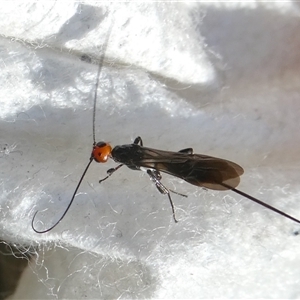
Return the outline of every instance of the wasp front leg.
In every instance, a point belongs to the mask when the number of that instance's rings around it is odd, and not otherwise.
[[[134,140],[133,144],[138,144],[136,145],[140,144],[140,146],[143,146],[143,142],[140,136],[139,136]]]
[[[187,149],[183,149],[177,152],[181,153],[188,154],[193,154],[193,148],[185,148]]]
[[[101,183],[107,179],[116,171],[124,165],[125,164],[121,164],[117,166],[117,167],[109,169],[108,171],[107,169],[107,173],[108,175],[104,178],[100,180],[99,179],[99,183]]]

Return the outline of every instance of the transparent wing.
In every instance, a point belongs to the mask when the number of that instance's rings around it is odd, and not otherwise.
[[[215,190],[226,190],[237,187],[240,181],[239,175],[240,177],[244,172],[242,167],[233,162],[226,160],[209,156],[197,154],[189,154],[178,152],[163,151],[144,147],[141,147],[142,154],[142,158],[139,162],[140,167],[153,168],[180,178],[191,184]]]

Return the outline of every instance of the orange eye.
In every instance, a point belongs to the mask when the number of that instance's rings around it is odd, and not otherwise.
[[[92,152],[92,156],[96,162],[103,163],[107,161],[110,154],[112,150],[112,148],[108,143],[102,142],[98,142],[94,147]]]

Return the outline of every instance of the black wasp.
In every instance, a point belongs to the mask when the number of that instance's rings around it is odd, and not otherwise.
[[[138,170],[145,169],[150,178],[154,183],[159,192],[167,195],[171,205],[174,221],[177,222],[175,211],[170,192],[178,194],[182,196],[186,196],[171,190],[162,184],[161,179],[162,179],[161,172],[167,173],[182,179],[191,184],[213,190],[230,190],[259,204],[277,213],[300,224],[300,220],[293,217],[276,208],[241,191],[236,188],[240,181],[240,177],[244,172],[242,167],[235,163],[230,161],[205,155],[198,154],[194,154],[192,148],[187,148],[177,152],[165,151],[144,147],[141,137],[137,137],[132,144],[123,145],[112,148],[108,143],[103,142],[95,143],[95,117],[97,93],[100,73],[103,63],[104,56],[102,56],[99,65],[94,98],[93,119],[93,147],[89,162],[84,171],[76,187],[70,202],[63,214],[56,223],[46,230],[37,230],[34,226],[34,222],[37,212],[35,213],[31,224],[34,231],[38,233],[45,233],[51,230],[60,223],[68,211],[77,193],[79,187],[92,161],[104,164],[110,157],[116,162],[121,163],[116,167],[108,170],[105,178],[98,182],[102,182],[112,175],[117,170],[124,165],[133,170]],[[105,49],[107,44],[108,39],[105,44]]]
[[[120,164],[115,167],[106,171],[108,175],[98,182],[103,182],[121,167],[125,165],[132,170],[140,170],[145,167],[147,173],[160,193],[167,195],[171,205],[174,221],[177,222],[175,211],[170,192],[178,193],[171,190],[164,186],[161,181],[162,176],[160,172],[164,172],[182,179],[191,184],[213,190],[231,190],[277,213],[300,224],[299,220],[261,201],[235,188],[240,183],[240,177],[244,172],[242,167],[235,163],[227,160],[199,154],[193,154],[193,148],[187,148],[177,152],[165,151],[144,147],[141,137],[137,137],[132,144],[123,145],[112,148],[110,144],[103,142],[94,144],[90,160],[76,188],[72,198],[67,208],[62,216],[54,225],[47,229],[42,231],[36,230],[33,225],[36,212],[32,221],[32,227],[35,232],[40,233],[48,232],[52,229],[63,219],[71,205],[76,195],[78,189],[90,165],[93,160],[99,163],[103,163],[107,161],[109,157]]]

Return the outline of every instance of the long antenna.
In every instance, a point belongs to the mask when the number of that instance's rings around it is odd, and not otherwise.
[[[111,22],[110,27],[109,27],[105,42],[103,45],[102,53],[103,53],[100,58],[100,60],[98,66],[97,79],[95,87],[94,103],[93,108],[93,125],[92,129],[93,133],[93,145],[96,145],[95,132],[95,124],[96,110],[97,98],[98,92],[99,80],[103,65],[104,61],[105,54],[106,52],[109,39],[109,38],[111,34],[113,22]]]
[[[47,229],[43,230],[37,230],[34,226],[34,221],[36,216],[39,211],[36,211],[32,219],[31,225],[33,230],[37,233],[44,233],[48,232],[58,225],[67,213],[72,204],[74,200],[80,185],[90,165],[93,160],[93,157],[91,157],[89,162],[86,167],[79,181],[71,199],[66,209],[62,215],[57,222]]]
[[[98,66],[97,79],[95,87],[94,99],[93,110],[93,118],[92,122],[93,138],[93,149],[96,144],[95,137],[95,126],[96,108],[98,89],[100,76],[104,61],[104,59],[107,48],[108,43],[112,28],[113,22],[111,22],[106,38],[105,42],[103,45],[103,52],[100,59]],[[47,229],[43,230],[38,230],[34,227],[34,223],[36,216],[37,215],[39,211],[36,211],[32,219],[31,225],[33,230],[37,233],[45,233],[50,231],[60,223],[67,213],[72,204],[74,200],[78,190],[82,182],[85,175],[91,164],[94,159],[93,155],[92,154],[87,165],[76,187],[72,197],[67,207],[62,215],[52,226]]]

